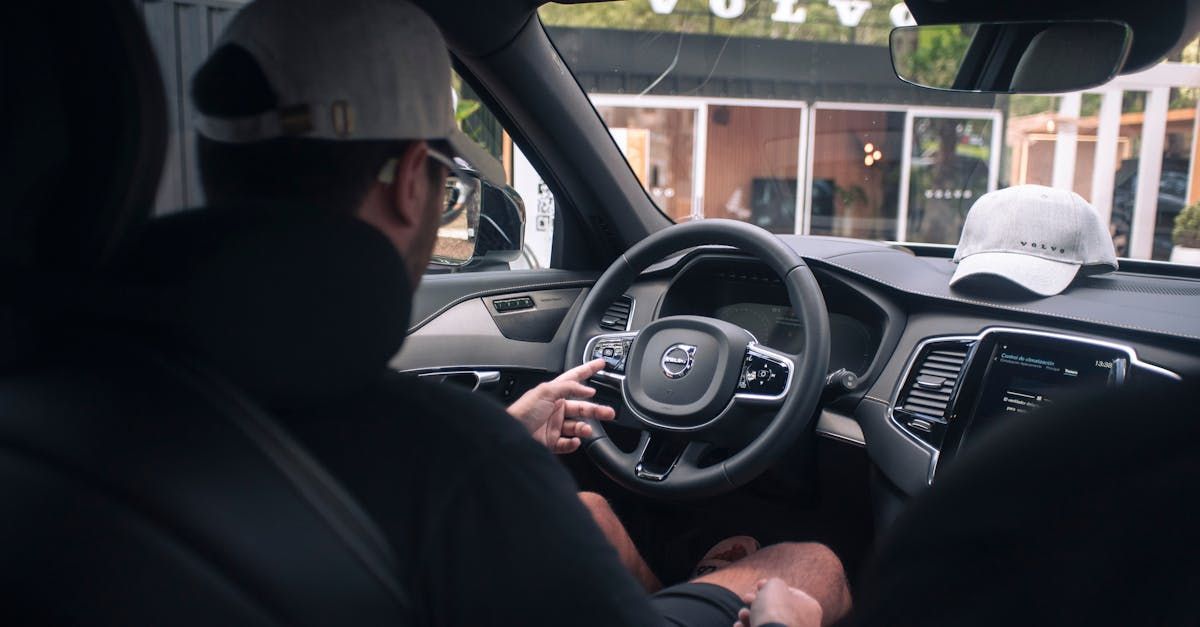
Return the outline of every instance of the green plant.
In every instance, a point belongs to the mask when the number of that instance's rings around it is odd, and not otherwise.
[[[1175,219],[1173,233],[1173,243],[1178,246],[1192,248],[1200,248],[1200,202],[1186,207],[1179,212]]]
[[[835,191],[841,204],[844,209],[851,209],[860,204],[864,206],[869,202],[865,190],[860,185],[854,185],[848,187],[836,186]]]
[[[455,121],[461,125],[468,118],[479,110],[481,106],[480,102],[476,100],[460,99],[457,104],[457,108],[455,112]]]

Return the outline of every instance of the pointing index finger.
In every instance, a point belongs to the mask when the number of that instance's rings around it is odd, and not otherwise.
[[[602,359],[595,359],[566,371],[555,380],[558,381],[563,381],[567,380],[581,382],[585,381],[605,368],[606,362]]]

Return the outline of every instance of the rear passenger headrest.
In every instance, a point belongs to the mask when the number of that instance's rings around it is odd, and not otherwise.
[[[145,220],[152,208],[166,148],[166,107],[161,75],[142,22],[130,0],[100,0],[66,4],[37,2],[12,5],[2,23],[0,89],[7,94],[0,105],[0,136],[4,136],[0,213],[0,254],[4,270],[87,274],[115,249],[124,232]]]
[[[40,349],[40,339],[64,303],[71,302],[115,249],[123,235],[143,222],[151,211],[166,149],[166,105],[158,66],[140,17],[129,0],[95,0],[86,2],[31,2],[8,5],[0,27],[0,161],[0,352],[0,369],[19,367]]]
[[[229,209],[192,210],[158,220],[123,255],[112,283],[104,288],[96,307],[105,313],[157,330],[167,342],[223,374],[258,401],[277,409],[351,391],[379,377],[406,337],[411,295],[405,265],[388,239],[356,217],[289,209],[267,210]]]

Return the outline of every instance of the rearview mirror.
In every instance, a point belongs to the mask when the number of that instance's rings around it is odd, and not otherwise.
[[[943,24],[900,27],[891,31],[890,46],[894,71],[901,80],[922,87],[942,90],[1001,93],[1048,93],[1080,90],[1100,85],[1112,79],[1123,66],[1132,40],[1132,33],[1127,25],[1121,22],[1080,20]]]

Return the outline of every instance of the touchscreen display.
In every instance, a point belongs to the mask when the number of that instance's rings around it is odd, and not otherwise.
[[[1001,342],[996,343],[970,428],[970,436],[974,438],[1007,416],[1027,413],[1053,404],[1085,389],[1100,389],[1113,384],[1123,355],[1102,349],[1079,349],[1049,348],[1032,343]]]

